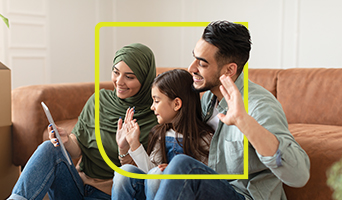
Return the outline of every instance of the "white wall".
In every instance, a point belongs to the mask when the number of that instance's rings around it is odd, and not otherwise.
[[[9,29],[0,22],[0,61],[7,65],[11,69],[12,75],[12,89],[26,85],[73,82],[87,82],[94,81],[94,31],[97,23],[103,21],[112,21],[113,17],[113,2],[109,0],[89,0],[85,1],[81,0],[60,0],[56,1],[38,0],[0,0],[0,12],[10,20],[10,27]],[[106,39],[101,42],[101,65],[111,65],[113,54],[113,34],[109,31],[101,31],[101,37]],[[101,79],[109,80],[110,74],[103,75],[101,68]]]
[[[342,60],[338,58],[342,52],[342,29],[340,25],[342,21],[342,2],[337,0],[316,1],[302,0],[242,0],[238,1],[226,0],[175,0],[171,1],[149,0],[74,0],[70,1],[66,0],[51,1],[45,0],[0,0],[0,12],[9,18],[11,25],[10,30],[0,21],[0,60],[12,69],[12,88],[26,85],[37,84],[94,81],[94,37],[95,25],[101,21],[138,22],[206,22],[221,19],[225,19],[235,22],[248,22],[253,44],[249,64],[249,68],[283,68],[306,67],[342,67]],[[135,42],[140,42],[150,46],[156,55],[157,67],[187,67],[193,59],[191,52],[202,33],[203,27],[191,28],[165,28],[103,27],[100,33],[100,80],[110,80],[110,71],[115,51],[124,45]]]
[[[59,0],[57,1],[50,1],[49,9],[50,43],[50,53],[51,59],[50,66],[52,75],[51,80],[53,83],[64,82],[83,82],[94,81],[94,65],[95,27],[98,22],[112,20],[112,5],[111,1],[105,0],[71,0]],[[112,43],[112,35],[107,31],[101,33],[102,38],[107,38],[101,44],[101,60],[103,65],[111,65],[113,44]],[[110,77],[107,73],[108,78]]]
[[[10,19],[10,30],[1,22],[0,25],[0,34],[1,38],[0,49],[0,61],[7,65],[11,69],[12,77],[12,88],[27,84],[35,84],[46,83],[46,76],[48,61],[48,50],[47,46],[48,42],[47,27],[47,5],[45,1],[39,0],[26,1],[14,0],[9,1],[0,1],[0,11],[2,14]]]
[[[302,0],[242,0],[238,1],[226,0],[189,0],[185,1],[179,0],[167,1],[147,0],[142,2],[133,0],[127,1],[116,0],[116,5],[117,9],[116,16],[117,21],[184,21],[207,22],[222,19],[226,19],[230,21],[237,22],[241,21],[248,22],[253,44],[249,64],[249,68],[283,68],[306,67],[342,67],[342,60],[338,58],[342,51],[342,38],[341,40],[342,28],[338,25],[342,23],[342,13],[341,15],[342,2],[337,0],[318,1]],[[159,66],[171,67],[178,66],[187,66],[191,61],[191,50],[194,46],[196,41],[200,38],[202,31],[194,31],[186,36],[184,32],[178,31],[179,36],[173,33],[168,35],[166,33],[159,38],[146,39],[146,43],[150,43],[153,47],[156,53]],[[140,39],[139,32],[129,37],[130,41],[136,38]],[[122,40],[125,31],[124,31],[115,39]],[[166,40],[170,40],[176,42],[168,45]],[[165,59],[167,55],[173,55],[171,59]],[[159,45],[160,42],[163,46]]]

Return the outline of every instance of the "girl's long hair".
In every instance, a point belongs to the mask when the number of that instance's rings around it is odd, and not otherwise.
[[[152,87],[157,87],[161,93],[165,94],[169,98],[173,100],[178,97],[182,100],[182,106],[171,123],[160,124],[155,126],[151,131],[149,137],[149,143],[147,153],[150,155],[155,146],[159,141],[160,145],[159,151],[162,151],[162,162],[167,163],[166,149],[165,144],[165,134],[169,129],[173,129],[176,133],[176,139],[178,134],[182,134],[183,138],[182,142],[177,141],[182,148],[183,146],[184,153],[198,160],[203,160],[202,157],[208,157],[211,134],[214,130],[202,120],[202,112],[199,93],[195,92],[192,88],[193,81],[192,76],[189,72],[181,69],[175,69],[163,73],[157,76],[154,80]]]

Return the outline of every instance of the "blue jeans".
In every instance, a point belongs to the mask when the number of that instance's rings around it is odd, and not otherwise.
[[[169,163],[172,159],[175,156],[179,154],[184,154],[183,146],[182,148],[178,143],[176,138],[168,136],[166,136],[165,139],[165,146],[166,154],[168,162]],[[178,138],[179,142],[181,143],[183,139],[184,138]]]
[[[111,196],[89,185],[84,185],[74,165],[69,165],[62,152],[60,147],[54,147],[50,141],[45,141],[36,150],[27,163],[12,191],[12,193],[9,199],[18,199],[22,200],[31,199],[43,199],[47,192],[50,199],[76,200],[79,199],[110,199]]]
[[[156,194],[155,199],[169,200],[174,200],[178,199],[180,200],[187,199],[185,200],[200,199],[213,199],[217,200],[221,199],[240,200],[245,199],[241,194],[237,193],[227,180],[213,179],[163,179],[160,184],[159,189]],[[200,162],[188,156],[184,155],[176,155],[169,164],[164,170],[163,174],[218,174],[216,172],[207,166]]]
[[[154,199],[156,193],[158,189],[161,180],[157,179],[145,179],[147,180],[139,179],[135,179],[127,177],[115,172],[113,183],[112,192],[112,200],[116,200],[125,199],[123,200],[132,199],[145,199],[149,200],[150,199]],[[166,136],[165,138],[166,156],[169,163],[176,155],[184,153],[183,149],[178,143],[175,137]],[[134,173],[145,174],[142,170],[132,165],[125,165],[120,168],[128,172]],[[162,173],[158,167],[155,167],[148,172],[148,174],[160,174]],[[179,142],[182,143],[182,138],[178,138]]]
[[[113,183],[112,192],[112,200],[125,200],[134,199],[138,200],[153,199],[159,187],[160,180],[156,179],[138,179],[130,178],[115,172]],[[146,173],[135,166],[127,164],[120,168],[128,172],[142,174]],[[150,174],[161,174],[160,168],[156,167],[147,172]]]

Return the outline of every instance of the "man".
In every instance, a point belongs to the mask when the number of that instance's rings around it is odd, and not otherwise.
[[[201,39],[197,43],[193,51],[193,55],[195,59],[188,69],[193,76],[194,82],[193,87],[199,92],[209,90],[202,97],[202,108],[205,120],[216,130],[212,139],[210,148],[208,166],[201,163],[185,155],[175,156],[163,173],[166,174],[243,174],[243,139],[245,135],[249,141],[249,176],[247,180],[180,180],[176,179],[162,180],[160,187],[156,195],[156,199],[268,199],[286,199],[285,193],[283,189],[283,183],[292,187],[301,187],[305,185],[309,178],[310,161],[306,153],[293,138],[288,129],[287,120],[280,104],[272,94],[260,86],[249,81],[248,113],[244,110],[243,95],[243,67],[249,58],[249,53],[251,48],[250,35],[245,26],[224,21],[217,21],[209,24],[205,29]]]

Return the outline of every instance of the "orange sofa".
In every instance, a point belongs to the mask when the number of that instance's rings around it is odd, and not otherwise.
[[[271,92],[281,103],[287,117],[290,131],[309,156],[311,161],[311,176],[309,182],[302,188],[293,188],[285,186],[286,194],[289,200],[332,199],[332,191],[326,184],[327,177],[326,172],[331,165],[342,157],[342,107],[340,103],[342,99],[342,89],[341,85],[342,75],[342,69],[333,69],[313,68],[297,69],[248,69],[249,79],[261,85]],[[13,164],[23,166],[39,144],[48,139],[47,128],[48,122],[39,102],[44,101],[49,108],[57,125],[71,131],[86,101],[94,92],[94,83],[71,83],[67,84],[61,84],[39,85],[16,88],[12,92],[13,152]],[[101,82],[100,88],[113,89],[113,84],[109,82]],[[157,68],[157,74],[171,69],[173,68]]]

